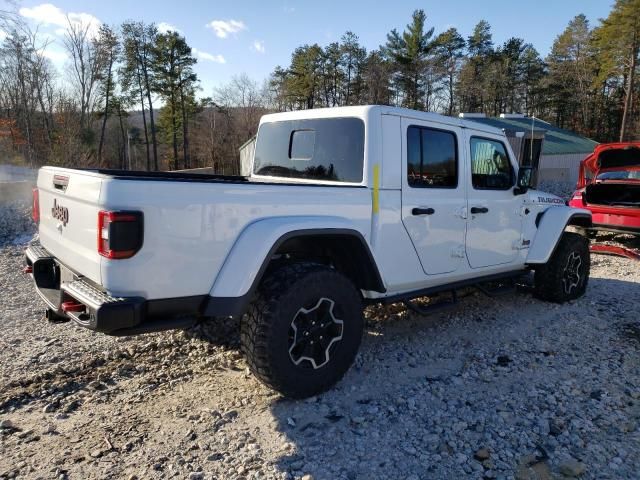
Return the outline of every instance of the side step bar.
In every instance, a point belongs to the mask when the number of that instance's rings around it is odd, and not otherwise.
[[[498,297],[515,292],[516,291],[515,282],[511,280],[510,284],[504,285],[491,289],[486,288],[483,284],[479,284],[475,285],[475,288],[488,297],[493,298]]]
[[[516,291],[515,284],[516,280],[527,274],[529,270],[519,270],[517,271],[501,273],[474,279],[456,282],[391,296],[375,299],[368,299],[365,303],[370,304],[383,303],[381,304],[401,303],[405,304],[408,309],[421,315],[427,315],[454,305],[458,302],[457,290],[471,287],[476,288],[481,292],[489,297],[493,297]],[[415,298],[427,297],[446,292],[450,293],[451,299],[439,302],[422,307],[412,302]],[[488,289],[482,284],[496,281],[508,281],[511,285],[502,286],[494,289]]]

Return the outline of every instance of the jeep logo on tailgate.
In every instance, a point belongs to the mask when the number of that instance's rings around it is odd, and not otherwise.
[[[57,199],[54,199],[54,202],[52,210],[52,217],[62,222],[63,226],[67,225],[69,218],[69,213],[68,208],[62,206],[57,203]]]

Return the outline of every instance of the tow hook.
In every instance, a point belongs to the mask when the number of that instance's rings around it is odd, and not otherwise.
[[[48,322],[53,323],[65,323],[70,321],[71,320],[67,317],[59,314],[58,313],[51,309],[47,309],[45,312],[45,317]]]

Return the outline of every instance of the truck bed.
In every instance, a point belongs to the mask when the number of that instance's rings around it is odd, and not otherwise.
[[[56,167],[42,167],[38,179],[39,201],[41,215],[39,228],[41,245],[71,271],[81,275],[116,296],[138,296],[148,300],[203,295],[208,294],[230,250],[242,231],[255,222],[276,217],[319,216],[332,212],[335,217],[348,215],[361,233],[370,231],[371,196],[366,186],[305,183],[285,180],[287,188],[282,188],[283,183],[243,177],[182,172],[155,172],[100,169],[68,169]],[[133,257],[125,260],[113,260],[100,255],[97,246],[99,215],[101,211],[139,212],[143,216],[144,236],[142,247]]]

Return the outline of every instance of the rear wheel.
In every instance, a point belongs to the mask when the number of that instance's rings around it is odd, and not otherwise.
[[[303,398],[323,392],[339,381],[352,364],[360,344],[363,327],[361,295],[348,278],[327,266],[310,263],[299,263],[286,266],[268,275],[262,283],[255,299],[241,321],[241,336],[242,346],[251,370],[262,382],[286,396],[294,398]]]
[[[576,233],[566,232],[562,237],[555,251],[547,263],[538,267],[535,272],[535,292],[538,297],[544,300],[560,303],[579,298],[585,293],[588,282],[590,270],[590,261],[589,242],[585,237]]]

